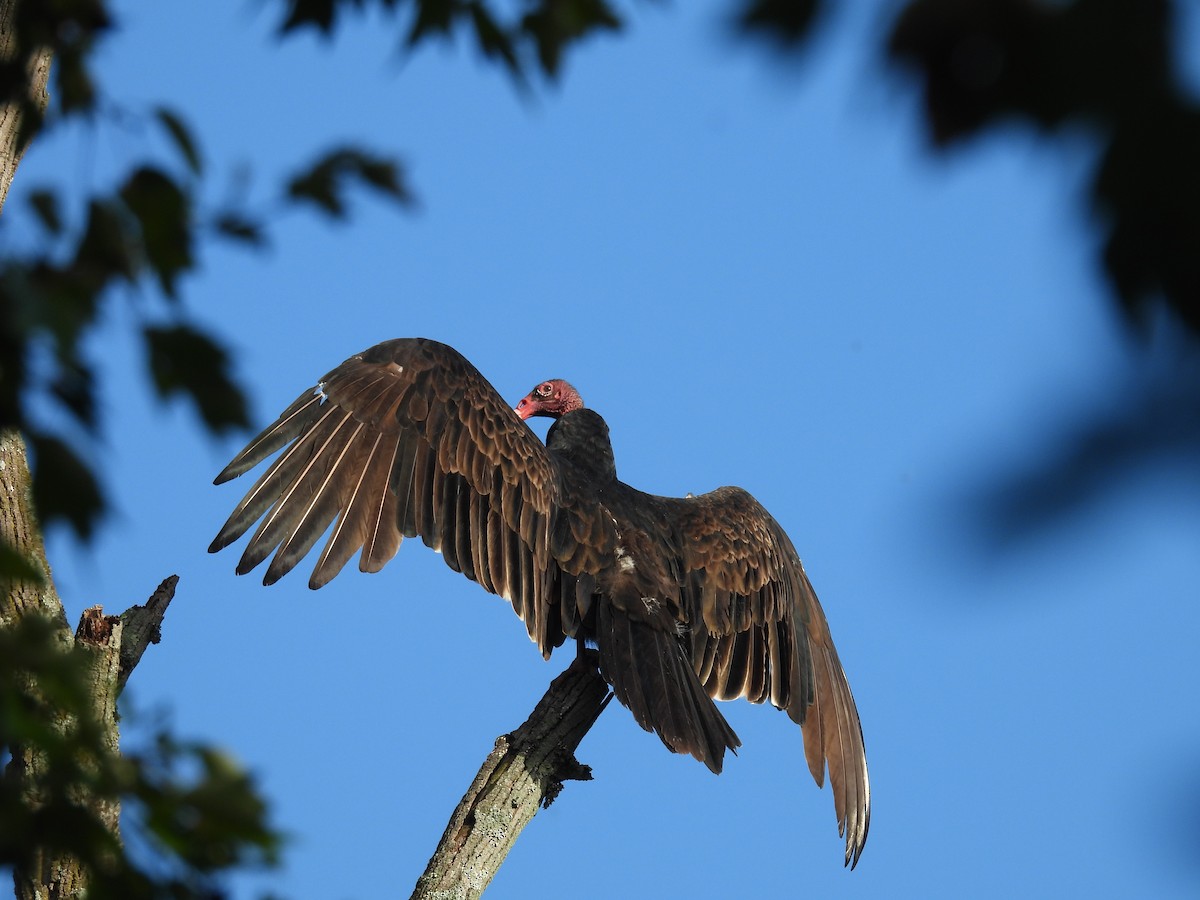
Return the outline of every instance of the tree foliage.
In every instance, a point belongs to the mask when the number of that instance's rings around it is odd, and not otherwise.
[[[205,212],[200,202],[205,176],[202,144],[179,112],[160,105],[141,116],[166,138],[174,158],[134,160],[112,188],[81,198],[53,185],[31,192],[28,212],[40,233],[35,242],[16,242],[0,263],[0,429],[16,429],[25,435],[34,460],[34,494],[43,524],[66,523],[82,538],[89,537],[106,508],[105,491],[96,474],[92,449],[103,428],[95,397],[102,373],[87,349],[87,337],[103,317],[106,305],[124,296],[139,322],[149,383],[162,399],[181,398],[193,405],[206,429],[215,433],[248,426],[244,393],[233,377],[231,360],[217,337],[189,321],[184,295],[187,276],[196,270],[200,244],[214,240],[231,241],[255,250],[266,245],[269,223],[260,215],[232,205]],[[89,63],[91,53],[113,25],[110,13],[99,0],[56,0],[45,3],[18,2],[14,24],[15,56],[0,66],[0,98],[21,110],[23,127],[16,146],[17,153],[37,134],[78,118],[103,128],[106,107],[103,86],[96,84]],[[413,202],[399,165],[386,156],[362,148],[338,146],[283,180],[280,205],[313,209],[338,220],[347,216],[347,189],[355,183],[405,206]],[[30,87],[31,61],[47,48],[53,51],[51,102],[45,114]],[[53,410],[67,426],[49,426],[38,410]]]
[[[274,864],[280,839],[267,825],[266,808],[246,773],[224,754],[203,744],[179,742],[163,729],[144,746],[119,756],[111,752],[103,724],[91,716],[85,650],[78,645],[64,651],[58,630],[44,618],[31,615],[15,627],[0,629],[0,760],[10,755],[19,765],[28,748],[37,748],[45,763],[35,772],[0,779],[0,866],[27,868],[34,851],[49,856],[64,854],[86,861],[90,871],[89,898],[215,897],[219,874],[235,866]],[[124,806],[127,844],[144,846],[143,860],[123,851],[116,834],[94,813],[94,805]]]
[[[1192,162],[1200,153],[1200,110],[1181,88],[1171,52],[1176,24],[1171,0],[1080,0],[1066,5],[1031,0],[912,0],[896,14],[885,49],[889,59],[923,83],[926,124],[934,146],[946,149],[1015,121],[1054,141],[1081,125],[1099,147],[1089,203],[1102,243],[1100,265],[1132,324],[1164,302],[1195,332],[1200,329],[1200,182]],[[194,404],[206,428],[215,432],[246,426],[245,403],[218,338],[188,322],[183,293],[202,242],[217,239],[257,248],[267,244],[270,224],[248,210],[227,206],[203,214],[197,201],[205,178],[202,145],[180,112],[163,105],[144,114],[171,143],[174,159],[135,162],[112,191],[81,199],[50,187],[31,194],[29,211],[43,233],[36,247],[0,258],[0,427],[17,427],[30,436],[38,498],[46,522],[64,521],[85,538],[105,509],[105,494],[83,445],[101,433],[94,395],[100,374],[83,341],[114,293],[154,298],[157,302],[136,304],[151,384],[162,397],[180,397]],[[590,35],[620,31],[623,17],[606,0],[533,0],[520,4],[490,4],[481,0],[282,0],[278,32],[283,38],[307,30],[331,37],[346,18],[373,8],[395,19],[398,43],[410,51],[431,40],[466,38],[522,86],[560,75],[566,54]],[[22,139],[74,117],[102,120],[104,92],[90,69],[90,54],[114,24],[103,0],[56,0],[17,4],[17,56],[0,66],[0,98],[24,105],[28,124]],[[343,144],[282,180],[282,202],[344,219],[348,186],[356,183],[405,205],[414,200],[399,163],[374,151]],[[746,0],[733,6],[732,22],[741,34],[769,37],[789,52],[803,52],[835,4],[832,0]],[[53,106],[43,116],[27,95],[28,55],[42,46],[54,51]],[[57,406],[79,429],[73,434],[37,425],[28,410],[38,402]]]
[[[936,144],[947,147],[1009,122],[1021,123],[1051,141],[1073,129],[1091,134],[1097,150],[1089,197],[1094,224],[1101,236],[1103,270],[1130,322],[1146,321],[1156,305],[1165,302],[1191,331],[1200,333],[1200,181],[1194,161],[1200,156],[1200,109],[1182,87],[1173,52],[1176,40],[1176,8],[1170,0],[1082,0],[1069,4],[1050,4],[1024,0],[921,0],[909,4],[896,22],[887,46],[891,58],[918,73],[924,84],[926,126]]]
[[[924,125],[938,153],[1015,123],[1050,143],[1087,135],[1096,149],[1086,202],[1100,246],[1097,263],[1133,328],[1164,304],[1194,335],[1200,332],[1200,111],[1182,86],[1175,60],[1177,5],[1169,0],[909,0],[897,6],[883,51],[892,65],[911,75],[924,94]],[[215,433],[247,426],[246,399],[221,340],[189,319],[186,286],[208,241],[228,241],[254,251],[269,243],[270,217],[232,203],[208,210],[200,201],[208,177],[202,142],[181,111],[162,104],[138,114],[167,140],[169,155],[134,159],[110,188],[79,197],[55,184],[32,191],[22,216],[31,240],[9,240],[0,259],[0,431],[21,431],[34,458],[33,496],[43,524],[65,523],[86,540],[107,507],[92,451],[105,426],[96,396],[102,373],[86,342],[109,305],[130,298],[150,387],[163,400],[183,399],[194,407],[205,430]],[[0,782],[0,864],[16,864],[38,843],[94,860],[96,896],[197,896],[213,891],[213,874],[248,860],[270,860],[276,849],[259,801],[242,774],[211,749],[162,737],[144,752],[118,757],[103,752],[80,691],[75,654],[60,652],[56,628],[0,621],[0,750],[38,745],[52,762],[39,807],[9,781]],[[377,9],[395,21],[398,45],[410,53],[430,41],[467,40],[522,90],[562,75],[568,54],[590,36],[620,32],[625,17],[607,0],[283,0],[277,4],[281,38],[311,30],[329,38],[347,17]],[[0,104],[19,113],[21,128],[10,151],[17,155],[39,134],[76,119],[102,129],[111,105],[92,68],[92,53],[115,26],[111,9],[99,0],[3,0],[13,19],[0,60]],[[399,163],[375,150],[333,142],[329,151],[279,179],[280,208],[308,209],[336,221],[348,216],[350,188],[363,187],[404,207],[415,199]],[[786,53],[803,53],[838,4],[833,0],[730,0],[730,23],[739,34],[768,40]],[[158,878],[131,864],[109,831],[72,802],[82,793],[125,799],[168,867]],[[29,558],[0,544],[0,575],[8,584],[39,577]],[[49,107],[32,87],[37,63],[48,52],[54,57]],[[46,726],[66,708],[74,725],[62,732]],[[12,210],[0,223],[11,233]]]

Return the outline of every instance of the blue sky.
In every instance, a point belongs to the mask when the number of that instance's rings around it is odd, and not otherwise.
[[[611,424],[620,477],[645,491],[679,495],[733,482],[753,492],[791,534],[822,600],[862,715],[875,796],[871,836],[857,871],[844,872],[829,791],[817,792],[804,767],[799,730],[780,713],[738,702],[721,707],[745,744],[718,779],[694,761],[669,754],[614,704],[579,749],[597,780],[569,788],[527,828],[488,897],[844,897],[1193,896],[1199,886],[1200,724],[1195,715],[1199,496],[1181,469],[1147,468],[1065,522],[989,541],[987,490],[1043,458],[1080,408],[1115,408],[1145,367],[1092,270],[1093,246],[1077,199],[1088,159],[1011,132],[935,161],[926,150],[909,87],[876,64],[879,20],[845,12],[798,71],[723,36],[720,4],[636,5],[624,37],[595,40],[569,58],[561,84],[524,97],[466,46],[436,48],[399,62],[393,29],[374,19],[344,28],[335,41],[272,41],[274,5],[120,4],[120,28],[99,55],[104,87],[129,124],[35,144],[18,174],[5,218],[12,221],[30,188],[53,178],[75,191],[103,187],[119,165],[166,151],[142,116],[159,101],[177,106],[202,137],[213,205],[232,191],[267,210],[280,174],[345,140],[399,153],[422,204],[414,215],[358,197],[352,224],[335,227],[299,213],[281,216],[265,255],[211,245],[185,288],[189,313],[229,343],[262,425],[342,358],[388,337],[427,336],[455,345],[513,402],[544,377],[568,377]],[[50,559],[71,617],[97,601],[113,613],[145,598],[168,573],[182,576],[161,642],[142,661],[128,694],[145,717],[166,710],[178,733],[220,743],[256,774],[291,842],[282,871],[233,881],[238,898],[269,888],[299,899],[407,895],[494,737],[519,725],[571,654],[544,663],[507,605],[453,572],[417,542],[375,577],[349,569],[316,594],[299,571],[270,589],[233,571],[238,551],[204,552],[244,488],[210,483],[242,441],[204,438],[190,411],[151,400],[127,328],[150,304],[116,304],[94,351],[103,357],[107,441],[96,451],[118,512],[89,549],[51,534]]]

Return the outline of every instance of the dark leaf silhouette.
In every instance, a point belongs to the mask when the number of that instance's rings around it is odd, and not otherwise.
[[[198,777],[190,781],[147,778],[144,768],[138,797],[145,806],[145,825],[162,845],[199,872],[208,873],[256,861],[265,856],[267,862],[274,859],[279,840],[266,825],[267,808],[247,773],[229,757],[214,748],[196,744],[178,745],[160,739],[159,748],[171,761],[178,757],[188,759],[199,771]]]
[[[512,75],[519,77],[522,73],[513,40],[506,30],[501,27],[481,3],[473,2],[466,5],[469,10],[478,46],[484,56],[502,62]]]
[[[52,235],[58,235],[62,230],[63,225],[57,195],[49,190],[36,190],[29,195],[29,203],[37,218],[44,228]]]
[[[1000,549],[1028,540],[1093,510],[1109,496],[1113,488],[1151,471],[1178,471],[1177,486],[1181,492],[1200,487],[1200,356],[1194,353],[1148,372],[1123,370],[1109,377],[1092,404],[1064,403],[1058,415],[1058,432],[1037,457],[1022,467],[990,472],[963,497],[964,519],[975,524],[980,551],[993,555]]]
[[[5,541],[0,540],[0,587],[7,591],[14,582],[30,582],[39,585],[43,580],[41,573],[21,554]],[[5,746],[4,735],[0,729],[0,747]],[[0,821],[7,822],[9,818],[0,813]]]
[[[96,294],[107,285],[111,279],[120,278],[131,283],[136,282],[139,266],[136,249],[132,242],[120,208],[109,200],[93,200],[90,204],[84,234],[78,245],[73,262],[65,272],[75,289]]]
[[[823,7],[821,0],[746,0],[736,19],[737,26],[744,34],[766,37],[789,49],[799,47],[809,35],[813,24]]]
[[[36,476],[33,487],[34,502],[44,523],[66,522],[82,540],[88,539],[105,507],[105,500],[99,484],[87,463],[60,438],[31,430],[26,436],[33,454]]]
[[[165,398],[180,393],[192,401],[209,429],[217,432],[248,425],[244,394],[229,375],[230,363],[227,352],[210,337],[202,332],[184,325],[146,327],[143,332],[151,376],[159,395]]]
[[[219,896],[211,876],[237,864],[274,865],[281,839],[269,826],[266,807],[251,778],[226,756],[202,744],[181,743],[162,731],[156,739],[119,757],[111,753],[101,730],[91,716],[86,668],[80,651],[64,651],[53,625],[41,616],[29,616],[12,628],[0,629],[0,748],[35,748],[47,762],[38,784],[39,804],[30,805],[17,778],[0,779],[0,867],[23,864],[31,842],[44,852],[66,852],[86,861],[93,872],[89,898],[208,898]],[[109,798],[124,805],[126,826],[145,835],[161,852],[153,873],[139,868],[139,861],[122,853],[116,838],[79,801],[80,794]]]
[[[449,36],[456,18],[462,11],[458,3],[450,0],[426,0],[426,2],[419,2],[406,40],[407,47],[414,47],[428,37],[440,36],[444,37]]]
[[[343,219],[347,211],[344,196],[348,182],[357,180],[402,205],[411,205],[413,199],[403,182],[401,170],[393,160],[371,154],[361,149],[347,147],[334,150],[323,157],[307,171],[296,177],[288,184],[287,194],[290,199],[314,204],[332,218]]]
[[[31,54],[48,47],[54,54],[54,90],[60,109],[67,113],[91,111],[95,101],[95,88],[88,65],[88,56],[98,38],[112,26],[112,19],[103,0],[60,0],[60,2],[23,2],[16,4],[14,33],[20,37],[16,45],[22,53]],[[4,96],[28,97],[26,60],[21,60],[12,73],[6,73]]]
[[[1172,62],[1173,6],[1165,0],[1082,0],[1069,4],[1049,4],[1023,0],[914,0],[901,12],[889,37],[888,51],[894,60],[918,73],[923,84],[926,117],[934,144],[944,148],[1005,122],[1025,123],[1051,139],[1068,123],[1086,126],[1099,145],[1101,162],[1092,185],[1092,206],[1104,243],[1103,264],[1121,306],[1135,324],[1143,321],[1163,298],[1192,332],[1200,333],[1200,193],[1193,163],[1200,151],[1200,109],[1180,90]]]
[[[57,373],[51,384],[51,392],[88,431],[95,432],[98,425],[94,389],[94,374],[89,366],[81,360],[75,359],[60,359]]]
[[[141,245],[146,262],[158,279],[163,293],[169,297],[176,298],[178,276],[193,266],[192,239],[189,197],[170,176],[156,168],[142,167],[135,171],[121,188],[120,197],[139,224]]]
[[[343,5],[361,6],[360,0],[288,0],[286,14],[279,31],[284,34],[303,27],[311,27],[327,36],[332,32],[338,10]]]
[[[619,31],[622,25],[621,21],[614,11],[602,0],[574,0],[574,2],[545,2],[524,17],[522,27],[533,39],[543,71],[552,78],[558,74],[564,50],[572,43],[597,30]]]
[[[257,247],[265,246],[266,242],[266,237],[261,224],[237,212],[227,211],[220,214],[213,223],[218,235],[229,239]]]
[[[190,130],[179,116],[171,110],[165,107],[158,107],[154,113],[156,119],[170,138],[194,175],[201,175],[203,168],[202,161],[197,144]]]

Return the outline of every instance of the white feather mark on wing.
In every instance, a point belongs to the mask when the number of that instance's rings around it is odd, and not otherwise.
[[[378,498],[374,516],[374,521],[365,550],[369,559],[374,555],[374,548],[378,541],[380,529],[380,524],[383,518],[383,514],[387,499],[389,487],[385,487]],[[394,466],[399,449],[399,441],[395,441],[393,445],[391,462],[385,467],[389,474]],[[376,447],[384,435],[380,434],[376,439]],[[373,455],[375,448],[371,449]],[[367,468],[364,467],[364,475]]]
[[[279,513],[287,498],[293,491],[329,443],[350,417],[348,412],[343,411],[342,421],[335,427],[320,449],[315,453],[289,487],[275,502],[275,506],[260,525],[257,533],[262,535]],[[335,407],[331,406],[303,437],[296,441],[276,460],[268,474],[282,466],[298,449],[302,445],[306,443],[305,438],[313,433],[325,417],[333,414]],[[270,478],[265,478],[249,492],[240,505],[241,508],[248,507],[269,482]]]
[[[318,487],[313,492],[309,502],[288,540],[295,534],[306,520],[318,502],[358,435],[364,427],[362,423],[358,423],[350,437],[345,443]],[[288,494],[292,493],[316,460],[324,451],[346,420],[343,420],[330,436],[314,457],[294,482]],[[284,499],[282,497],[276,509],[283,505]]]
[[[271,439],[281,430],[285,430],[288,423],[309,409],[314,401],[318,401],[320,397],[314,388],[314,394],[311,400],[299,408],[285,419],[279,422],[267,432],[247,446],[234,460],[230,465],[253,454],[258,446]],[[281,460],[290,455],[290,449],[282,456]],[[296,446],[294,441],[292,447]]]

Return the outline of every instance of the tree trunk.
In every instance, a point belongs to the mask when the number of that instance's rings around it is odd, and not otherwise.
[[[86,611],[75,634],[71,632],[64,609],[54,585],[32,499],[32,480],[24,440],[15,431],[0,431],[0,542],[16,553],[37,576],[33,578],[16,577],[0,585],[0,628],[13,629],[30,616],[41,616],[52,624],[60,652],[83,648],[89,708],[81,711],[56,709],[49,724],[61,735],[71,733],[81,715],[86,715],[101,727],[104,745],[109,753],[118,753],[119,734],[116,707],[118,694],[148,643],[157,642],[159,626],[178,580],[173,576],[163,583],[145,607],[135,606],[122,616],[104,616],[99,606]],[[17,900],[80,897],[86,893],[89,873],[78,860],[41,846],[14,868],[14,883]],[[21,133],[27,107],[17,102],[0,105],[0,211],[29,137]],[[11,762],[5,776],[20,784],[23,801],[35,810],[43,800],[39,787],[49,773],[48,757],[35,746],[11,746]],[[51,53],[47,48],[30,52],[27,71],[30,104],[38,113],[46,109]],[[79,796],[73,799],[118,838],[119,802],[115,797]],[[25,48],[17,47],[13,16],[19,0],[0,0],[0,59],[11,60]],[[36,693],[37,684],[26,684],[23,688]]]
[[[20,140],[24,115],[21,103],[0,104],[0,210],[4,204],[24,148]],[[27,72],[29,83],[29,100],[37,110],[44,111],[48,102],[47,86],[52,56],[49,48],[41,48],[30,54]],[[0,60],[11,61],[22,48],[17,47],[14,23],[16,7],[21,0],[0,0]]]

